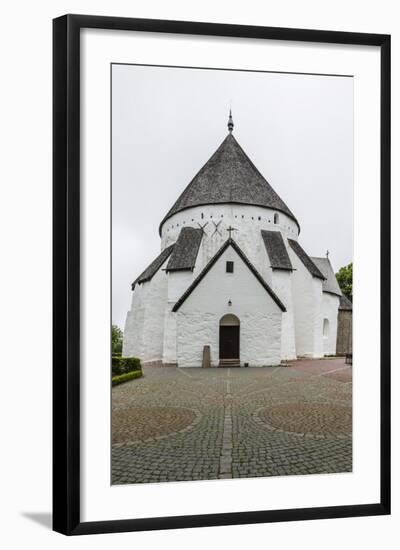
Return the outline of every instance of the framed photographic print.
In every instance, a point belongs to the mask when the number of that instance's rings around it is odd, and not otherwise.
[[[390,36],[384,35],[187,22],[67,15],[54,21],[54,529],[67,535],[390,514]]]

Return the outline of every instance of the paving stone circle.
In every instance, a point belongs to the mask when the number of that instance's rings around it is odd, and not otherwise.
[[[345,435],[351,434],[352,420],[351,407],[341,406],[324,403],[287,403],[261,409],[258,414],[261,420],[271,427],[282,430],[286,432],[301,434],[336,435],[340,434]]]
[[[196,412],[187,408],[177,407],[132,407],[114,411],[113,416],[113,422],[112,439],[113,443],[127,443],[137,441],[146,441],[146,440],[175,433],[189,427],[196,420]]]

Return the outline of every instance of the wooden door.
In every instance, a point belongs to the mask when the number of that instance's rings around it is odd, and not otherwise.
[[[240,333],[240,326],[220,326],[220,344],[219,348],[220,354],[219,353],[220,359],[239,359],[240,355],[239,343]]]

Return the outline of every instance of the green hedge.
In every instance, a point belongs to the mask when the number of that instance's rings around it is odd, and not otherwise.
[[[114,386],[128,381],[134,379],[141,377],[142,377],[142,371],[140,370],[135,370],[137,371],[132,371],[118,376],[112,377],[112,386]]]
[[[115,376],[125,374],[132,371],[141,371],[141,366],[140,359],[135,357],[128,357],[112,356],[112,375]]]

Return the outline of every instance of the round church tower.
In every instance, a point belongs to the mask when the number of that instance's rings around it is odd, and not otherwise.
[[[234,124],[230,111],[228,123],[228,134],[216,151],[195,176],[179,197],[162,221],[159,228],[162,250],[177,241],[183,227],[194,227],[202,232],[201,251],[199,261],[203,268],[229,236],[232,237],[243,249],[254,264],[262,270],[264,259],[262,252],[262,231],[279,231],[284,238],[297,240],[300,230],[300,226],[294,215],[249,158],[233,135]]]

